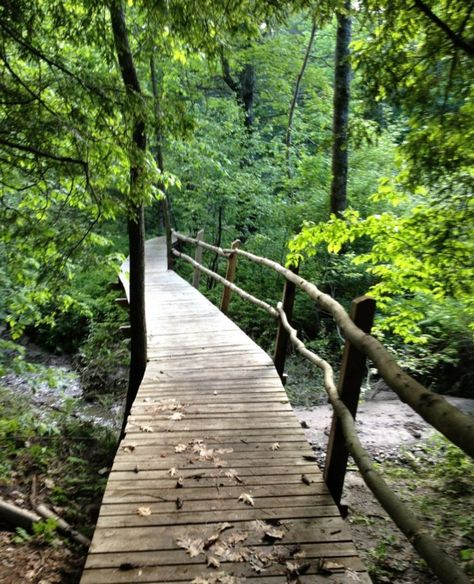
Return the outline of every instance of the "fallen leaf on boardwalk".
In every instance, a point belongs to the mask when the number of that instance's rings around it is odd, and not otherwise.
[[[244,480],[239,477],[234,469],[229,469],[225,474],[226,477],[232,480],[236,480],[238,482],[242,484],[244,483]]]
[[[220,566],[220,562],[215,556],[209,555],[207,557],[207,566],[210,567],[218,569]]]
[[[177,497],[176,502],[176,507],[178,510],[182,508],[183,506],[183,500],[179,497]]]
[[[175,446],[175,452],[177,453],[181,453],[187,450],[187,445],[185,444],[179,444]]]
[[[150,426],[140,426],[139,429],[144,432],[148,432],[150,433],[154,431],[152,427]]]
[[[176,468],[174,467],[173,467],[168,470],[168,474],[172,477],[176,476],[177,472]]]
[[[217,455],[218,454],[225,454],[234,452],[234,449],[232,448],[220,448],[215,451]]]
[[[247,539],[249,534],[247,532],[239,531],[234,531],[228,535],[227,539],[227,543],[230,545],[236,545],[246,540]]]
[[[134,446],[136,445],[127,445],[121,448],[125,452],[130,453],[134,451],[136,447]]]
[[[184,537],[176,539],[176,543],[179,547],[183,548],[188,552],[190,557],[195,557],[202,553],[204,548],[203,549],[204,541],[200,538],[192,538],[188,536],[184,536]]]
[[[210,460],[212,459],[214,454],[214,450],[212,449],[208,449],[204,447],[203,447],[198,450],[199,457],[202,459],[206,460]]]
[[[306,474],[302,474],[301,477],[302,482],[307,485],[309,485],[313,482]]]
[[[254,500],[248,493],[243,493],[239,496],[238,500],[243,502],[248,505],[253,506],[255,505]]]
[[[177,480],[176,484],[176,488],[182,488],[184,485],[184,481],[183,477],[179,477]]]
[[[271,450],[274,451],[278,450],[280,447],[279,443],[277,442],[276,442],[271,445]]]
[[[181,420],[184,416],[183,414],[179,412],[175,412],[168,418],[173,421],[177,421]]]
[[[139,507],[137,510],[137,514],[144,517],[149,516],[153,513],[149,507]]]
[[[139,567],[139,564],[137,564],[129,562],[125,562],[119,565],[119,570],[122,571],[129,571],[135,569]]]
[[[310,567],[310,562],[303,563],[299,563],[294,561],[287,561],[286,566],[288,577],[288,582],[298,582],[298,576],[306,573]]]
[[[269,540],[278,540],[283,538],[285,534],[284,528],[259,520],[255,520],[253,524],[255,531],[259,537],[265,538]]]
[[[361,581],[359,576],[354,570],[350,569],[346,569],[345,572],[345,576],[349,577],[352,581],[356,582],[360,582]]]
[[[210,536],[208,537],[203,546],[205,550],[209,549],[219,538],[220,534],[224,531],[233,527],[230,523],[226,522],[217,527],[217,531]]]
[[[273,526],[269,526],[264,532],[266,537],[271,540],[278,540],[283,538],[285,534],[285,533],[284,529],[275,527]]]
[[[219,572],[215,574],[206,575],[206,578],[200,577],[196,577],[190,584],[238,584],[239,580],[233,576],[225,572]]]
[[[322,558],[318,560],[316,568],[317,573],[328,576],[332,575],[334,573],[339,573],[344,572],[345,568],[342,564],[329,560]]]

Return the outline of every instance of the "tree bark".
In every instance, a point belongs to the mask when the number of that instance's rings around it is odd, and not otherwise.
[[[244,124],[249,133],[251,132],[253,123],[253,110],[255,94],[255,69],[253,65],[246,63],[240,72],[238,77],[238,81],[235,81],[232,75],[228,61],[221,50],[221,55],[222,75],[223,79],[230,89],[234,92],[238,105],[243,109],[244,115]]]
[[[349,45],[351,40],[351,31],[350,0],[345,0],[344,5],[346,12],[337,14],[337,34],[334,77],[333,124],[332,173],[332,180],[330,198],[330,212],[340,217],[345,209],[347,204],[348,147],[348,131],[350,96],[351,71]]]
[[[291,160],[292,132],[294,115],[299,97],[301,84],[306,68],[315,38],[316,30],[316,21],[313,20],[312,28],[310,34],[310,36],[301,67],[297,77],[292,99],[289,110],[287,130],[285,138],[286,154],[287,172],[288,178],[292,178]]]
[[[145,316],[145,251],[144,206],[140,201],[141,195],[138,191],[143,173],[143,168],[140,158],[140,154],[144,154],[147,146],[145,124],[142,116],[138,113],[133,113],[133,129],[132,140],[137,153],[131,155],[130,166],[130,194],[128,228],[130,268],[130,315],[131,337],[131,355],[128,390],[124,414],[123,433],[126,421],[146,368],[147,356],[146,321]],[[129,100],[133,103],[135,112],[137,99],[141,97],[141,89],[128,38],[124,8],[121,0],[113,0],[109,8],[116,53],[123,81]]]

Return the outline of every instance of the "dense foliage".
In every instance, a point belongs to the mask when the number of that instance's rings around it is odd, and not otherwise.
[[[1,155],[0,317],[14,340],[26,332],[54,350],[77,351],[86,340],[85,360],[100,346],[103,356],[112,355],[106,340],[120,318],[102,291],[123,258],[126,219],[136,203],[147,205],[148,233],[156,233],[164,225],[158,200],[167,191],[174,227],[191,234],[204,227],[206,239],[224,246],[239,237],[248,249],[284,262],[289,240],[291,262],[304,260],[303,273],[346,304],[354,296],[369,291],[377,297],[380,314],[377,329],[415,371],[435,379],[437,365],[450,369],[449,384],[466,386],[466,376],[452,373],[472,345],[472,154],[472,7],[468,3],[416,2],[411,9],[403,3],[366,0],[347,14],[347,2],[321,2],[316,9],[306,2],[280,3],[250,2],[221,5],[205,2],[114,2],[123,8],[141,93],[123,91],[108,5],[102,2],[35,2],[5,2],[0,9]],[[329,219],[336,12],[353,18],[351,105],[347,149],[349,153],[348,208],[344,219]],[[297,299],[296,322],[309,340],[319,337],[322,349],[332,353],[340,342],[324,316],[305,299]],[[281,283],[268,273],[240,263],[239,282],[255,295],[274,302],[281,295]],[[272,334],[266,319],[236,301],[232,309],[245,328],[270,345]],[[145,124],[147,148],[139,152],[133,142],[133,120]],[[139,186],[130,191],[129,166],[141,169]],[[223,270],[216,257],[207,258],[210,266]]]

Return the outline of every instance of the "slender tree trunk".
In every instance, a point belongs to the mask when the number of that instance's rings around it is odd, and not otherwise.
[[[130,267],[130,314],[131,336],[131,355],[128,392],[126,402],[122,432],[123,434],[127,418],[144,374],[147,361],[147,349],[145,307],[145,258],[144,207],[140,200],[141,193],[137,192],[140,187],[143,169],[139,154],[146,151],[146,136],[144,120],[140,114],[133,113],[133,144],[137,152],[131,157],[130,166],[130,194],[128,228]],[[110,7],[111,22],[116,52],[124,85],[129,99],[136,108],[137,101],[141,94],[141,90],[128,38],[124,8],[121,0],[112,0]]]
[[[302,65],[297,77],[292,99],[289,110],[288,117],[288,124],[285,138],[286,154],[287,172],[288,178],[292,178],[291,157],[292,135],[294,115],[299,97],[301,84],[306,68],[315,38],[316,30],[316,22],[314,19],[308,43],[305,53]]]
[[[255,68],[252,64],[246,63],[238,76],[238,82],[233,78],[230,68],[229,63],[222,49],[221,54],[222,75],[223,79],[230,89],[234,92],[238,105],[243,109],[244,115],[244,125],[250,134],[252,130],[253,120],[253,109],[255,94],[255,85],[256,81],[255,74]]]
[[[164,173],[164,164],[162,144],[161,109],[157,74],[156,73],[156,65],[153,53],[150,59],[150,68],[155,109],[155,124],[156,146],[156,154],[155,159],[160,171]],[[172,253],[172,236],[171,231],[170,206],[168,197],[164,183],[162,182],[160,187],[164,194],[164,196],[160,203],[163,216],[167,247],[167,265],[168,269],[172,269],[174,265],[174,257]]]
[[[334,89],[333,134],[332,165],[332,181],[330,199],[330,207],[331,213],[340,216],[345,209],[347,204],[348,147],[348,131],[350,96],[351,71],[349,45],[351,40],[351,31],[350,0],[345,0],[344,6],[346,10],[344,14],[337,13],[337,36],[335,60]]]

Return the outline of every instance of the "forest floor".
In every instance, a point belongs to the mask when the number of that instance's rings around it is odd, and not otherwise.
[[[103,436],[86,421],[84,426],[79,419],[84,411],[84,404],[76,390],[61,402],[49,399],[50,393],[41,390],[41,384],[31,391],[31,400],[27,399],[28,385],[20,385],[18,376],[11,375],[0,378],[0,449],[0,496],[21,507],[32,508],[32,499],[46,503],[87,534],[91,535],[105,479],[102,467],[109,463],[105,460],[113,451],[113,433],[106,434],[109,444],[102,448]],[[433,438],[433,433],[423,421],[390,393],[383,392],[360,406],[357,423],[362,441],[371,453],[392,487],[428,525],[444,547],[474,575],[474,515],[468,510],[474,507],[474,465],[459,456],[458,451]],[[343,500],[348,507],[348,518],[359,553],[366,564],[375,584],[430,584],[436,581],[375,500],[350,461]],[[46,527],[32,537],[21,531],[13,532],[0,524],[0,584],[77,584],[85,557],[84,550],[52,532]],[[324,404],[314,407],[294,407],[320,464],[324,464],[324,455],[331,418],[330,406]],[[37,414],[46,408],[53,412],[54,418],[48,415],[41,420],[43,437],[55,436],[61,428],[61,450],[50,450],[33,438],[34,434],[22,441],[15,438],[15,434],[38,432]],[[474,400],[450,398],[459,407],[474,413]],[[96,448],[83,450],[78,444],[78,436],[86,430],[89,441]],[[16,419],[22,411],[19,425],[10,428],[5,420]],[[68,364],[53,361],[46,364],[50,367],[63,367]],[[65,436],[71,436],[71,444],[67,445]]]
[[[430,426],[391,392],[384,391],[358,407],[357,426],[361,441],[373,457],[389,485],[429,528],[443,549],[459,560],[474,581],[474,464],[470,462],[453,446],[448,446]],[[375,584],[431,584],[437,581],[390,519],[363,481],[359,472],[350,458],[342,501],[348,508],[348,518],[357,549]],[[295,411],[303,426],[320,465],[323,469],[327,441],[331,423],[332,414],[330,405],[320,405],[312,408],[295,407]],[[465,411],[474,414],[474,399],[448,398],[450,402]]]

